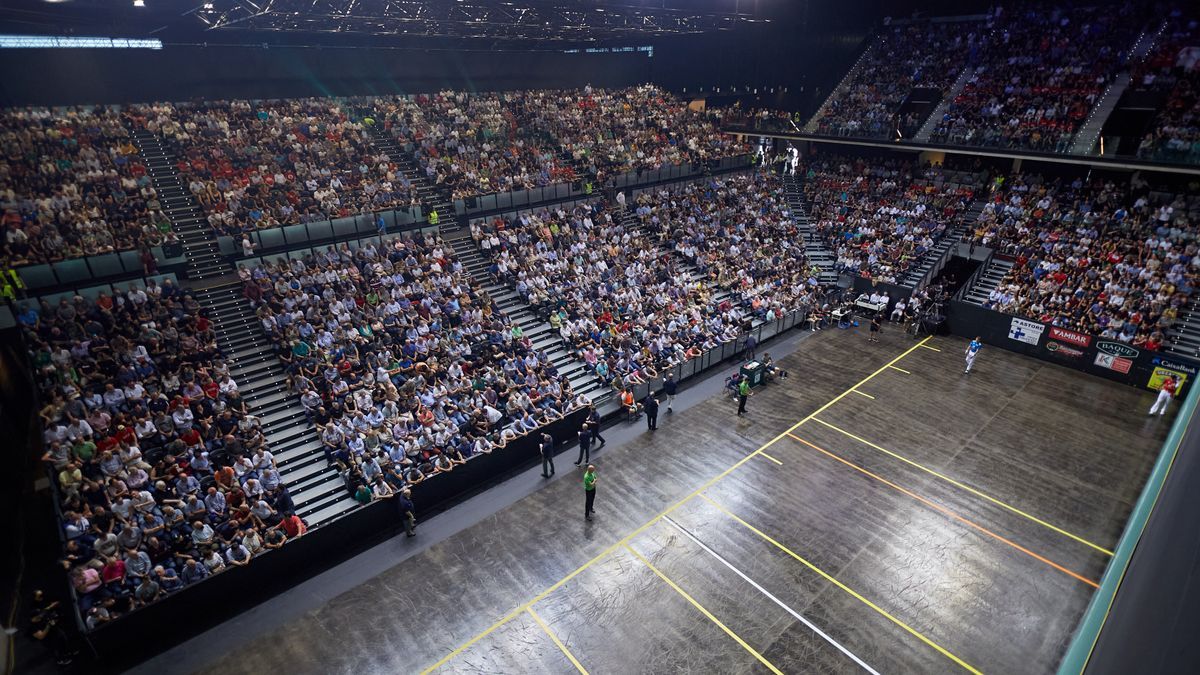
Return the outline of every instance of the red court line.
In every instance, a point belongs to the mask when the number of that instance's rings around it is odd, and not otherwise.
[[[1072,577],[1095,588],[1099,588],[1098,583],[1042,556],[940,505],[910,491],[835,454],[789,432],[790,437],[904,494],[1007,545]]]

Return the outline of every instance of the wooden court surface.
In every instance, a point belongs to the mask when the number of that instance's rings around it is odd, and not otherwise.
[[[1152,394],[989,347],[981,354],[971,375],[962,374],[964,341],[943,336],[917,342],[887,330],[879,343],[866,343],[865,333],[833,330],[809,338],[782,363],[793,377],[766,386],[751,396],[748,415],[738,419],[732,399],[716,396],[684,412],[660,415],[659,431],[593,457],[600,476],[596,520],[586,523],[573,449],[557,458],[559,480],[256,641],[234,647],[209,667],[212,672],[260,672],[284,664],[297,672],[963,672],[1050,672],[1055,668],[1096,585],[1172,419],[1146,417]]]

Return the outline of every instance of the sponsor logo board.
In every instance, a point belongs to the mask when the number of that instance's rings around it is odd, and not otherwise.
[[[1090,335],[1057,327],[1050,327],[1050,338],[1051,338],[1080,347],[1086,347],[1090,346],[1092,337]]]
[[[1095,365],[1110,369],[1122,373],[1127,373],[1129,372],[1133,362],[1129,359],[1102,352],[1097,353],[1094,361]]]
[[[1153,369],[1146,386],[1155,391],[1159,390],[1167,377],[1171,377],[1175,379],[1177,384],[1177,396],[1183,392],[1184,385],[1189,374],[1161,366],[1156,366]]]
[[[1056,354],[1076,358],[1084,355],[1083,351],[1069,345],[1054,341],[1047,341],[1045,348],[1049,351]]]
[[[1044,324],[1033,322],[1018,318],[1013,318],[1011,322],[1008,338],[1025,343],[1035,345],[1039,343],[1042,334],[1044,330]]]
[[[1139,350],[1121,342],[1099,341],[1096,346],[1099,351],[1112,356],[1130,359],[1137,358],[1141,352]]]
[[[1197,375],[1198,371],[1197,367],[1175,359],[1171,359],[1166,357],[1157,356],[1152,359],[1152,364],[1156,366],[1160,366],[1164,368],[1185,373],[1193,376]]]

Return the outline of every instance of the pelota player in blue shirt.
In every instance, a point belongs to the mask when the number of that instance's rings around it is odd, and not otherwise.
[[[964,372],[965,374],[969,374],[973,366],[975,359],[983,345],[979,336],[976,336],[969,344],[966,350],[965,355],[966,368]]]

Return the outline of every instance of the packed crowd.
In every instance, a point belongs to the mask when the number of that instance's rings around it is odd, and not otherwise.
[[[514,287],[523,299],[535,307],[595,375],[616,390],[628,390],[651,379],[678,363],[738,338],[753,320],[780,317],[786,312],[806,306],[817,289],[806,274],[803,250],[778,189],[765,175],[748,175],[640,195],[627,212],[623,197],[615,204],[596,202],[524,214],[516,219],[498,217],[471,225],[476,244],[493,260],[488,270],[493,277]],[[694,279],[676,257],[690,259],[703,274]]]
[[[940,167],[917,165],[909,161],[892,160],[872,161],[857,158],[819,157],[807,163],[803,187],[817,233],[835,256],[838,271],[892,283],[898,281],[948,230],[961,221],[974,198],[976,188],[946,180]]]
[[[608,90],[589,87],[574,91],[532,91],[524,93],[523,104],[537,130],[548,134],[589,175],[603,180],[620,173],[658,168],[663,165],[696,163],[747,153],[749,148],[733,136],[721,133],[705,114],[688,109],[686,103],[652,85],[641,85],[619,90]]]
[[[1177,8],[1169,16],[1165,29],[1156,42],[1153,50],[1146,59],[1134,67],[1131,87],[1161,94],[1164,100],[1158,114],[1151,124],[1151,130],[1138,145],[1137,154],[1139,158],[1196,164],[1200,164],[1200,47],[1200,20],[1194,10],[1190,12]]]
[[[0,163],[0,212],[3,218],[3,255],[7,265],[51,262],[78,257],[157,246],[175,238],[150,179],[125,126],[126,117],[107,109],[98,107],[55,110],[25,108],[0,110],[0,147],[4,158]]]
[[[321,436],[328,462],[339,469],[349,492],[364,501],[388,497],[437,473],[451,471],[478,453],[489,453],[591,402],[573,393],[569,380],[560,376],[545,352],[537,350],[460,265],[449,245],[433,234],[391,240],[382,246],[368,244],[352,251],[347,245],[297,259],[240,270],[246,297],[253,303],[264,330],[276,343],[292,388]]]
[[[923,117],[901,114],[902,103],[916,87],[939,89],[945,96],[961,70],[963,62],[976,53],[982,40],[979,23],[915,23],[887,28],[870,47],[847,80],[832,93],[816,120],[817,132],[821,134],[892,139],[898,128],[906,139],[919,131]]]
[[[954,98],[932,133],[931,140],[948,143],[1059,152],[1068,152],[1075,134],[1127,58],[1144,20],[1129,1],[1120,5],[1087,7],[1027,2],[1012,8],[998,8],[988,19],[984,44],[974,71],[961,93]]]
[[[1186,200],[1181,195],[1163,203],[1153,203],[1146,192],[1105,179],[1044,180],[1037,176],[1014,175],[996,187],[976,226],[974,240],[1015,258],[1015,265],[986,303],[987,307],[1155,350],[1161,346],[1166,330],[1197,284],[1198,247]]]
[[[313,98],[278,101],[219,101],[190,104],[155,104],[138,109],[150,131],[162,136],[178,157],[177,169],[185,186],[201,205],[210,224],[218,233],[232,235],[255,230],[416,205],[416,191],[393,159],[375,148],[363,123],[352,118],[345,106],[332,99]]]
[[[557,155],[554,144],[546,135],[531,132],[530,122],[536,113],[525,107],[523,93],[470,93],[448,91],[432,95],[420,95],[414,98],[399,97],[375,100],[373,106],[389,133],[406,149],[410,148],[418,165],[431,183],[445,187],[455,199],[504,191],[525,190],[557,183],[574,181],[577,177],[572,166]]]
[[[249,413],[217,345],[210,320],[191,295],[167,280],[88,300],[78,296],[51,304],[43,300],[24,307],[18,318],[31,349],[35,375],[42,394],[45,454],[43,458],[57,486],[65,546],[61,564],[69,575],[89,630],[232,566],[246,565],[257,555],[303,533],[306,525],[292,512],[292,503],[255,417]]]

